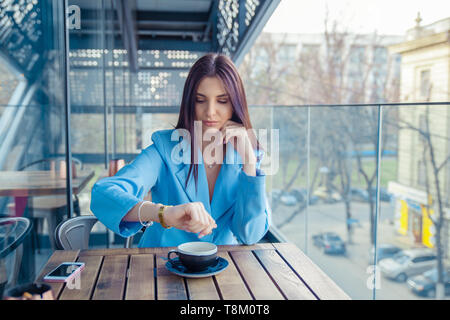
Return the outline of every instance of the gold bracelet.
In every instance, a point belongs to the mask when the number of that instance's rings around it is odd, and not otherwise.
[[[167,206],[163,205],[161,205],[161,207],[159,209],[158,214],[160,222],[160,224],[163,226],[161,227],[168,229],[172,227],[167,225],[164,222],[163,216],[164,210],[167,207],[172,207],[168,205]]]

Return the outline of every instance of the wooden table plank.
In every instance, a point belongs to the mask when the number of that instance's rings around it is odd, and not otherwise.
[[[144,248],[130,248],[100,249],[95,249],[81,250],[79,256],[86,256],[99,255],[103,256],[112,255],[126,255],[149,254],[157,254],[162,255],[167,254],[168,251],[172,249],[176,249],[176,247],[148,247]],[[264,250],[274,250],[274,246],[270,243],[260,243],[262,244],[248,245],[218,245],[218,252],[241,251]]]
[[[184,278],[180,277],[169,272],[165,266],[166,260],[161,259],[166,256],[157,255],[156,259],[157,267],[157,300],[187,300],[187,294],[184,282]]]
[[[121,300],[123,297],[123,295],[127,273],[128,261],[129,256],[125,255],[118,255],[116,256],[108,256],[104,257],[104,260],[92,299],[95,300]]]
[[[280,300],[284,299],[282,295],[260,264],[251,251],[234,251],[230,253],[239,271],[243,277],[245,282],[246,283],[255,299],[260,300]]]
[[[242,251],[263,250],[274,250],[274,247],[272,243],[256,243],[258,244],[248,245],[218,245],[218,252],[225,252]]]
[[[189,296],[190,300],[220,300],[220,298],[215,285],[213,277],[207,277],[203,278],[196,279],[190,278],[186,278],[187,287],[188,287]]]
[[[276,284],[286,298],[290,300],[318,300],[309,289],[284,261],[275,250],[254,250],[256,255],[265,268],[270,274]]]
[[[290,243],[275,243],[274,245],[276,249],[314,293],[320,299],[325,299],[338,300],[343,299],[347,300],[351,298],[332,280],[297,247]]]
[[[81,257],[76,261],[85,263],[85,268],[80,274],[80,288],[70,288],[66,285],[59,299],[62,300],[89,300],[91,297],[94,290],[96,280],[99,273],[100,269],[103,259],[103,257],[99,256],[94,256],[90,257]]]
[[[64,251],[60,250],[56,250],[52,255],[40,274],[36,279],[36,282],[43,282],[43,277],[48,273],[54,269],[60,264],[64,262],[71,262],[76,261],[80,250],[68,250]],[[66,283],[56,283],[44,282],[48,284],[52,287],[53,294],[55,299],[58,299],[59,295],[65,284]]]
[[[217,255],[227,260],[229,263],[228,267],[222,272],[216,276],[216,280],[223,299],[226,300],[251,300],[252,297],[248,290],[235,265],[233,261],[227,252],[219,252]]]
[[[82,261],[86,263],[86,268],[81,274],[81,289],[70,289],[63,284],[53,282],[52,287],[55,298],[64,299],[156,299],[160,300],[191,299],[221,299],[230,300],[253,299],[350,299],[347,295],[295,245],[286,243],[277,243],[248,246],[218,246],[218,255],[228,260],[229,264],[226,270],[214,277],[195,279],[182,278],[169,272],[165,267],[167,252],[173,247],[93,250],[75,251],[55,251],[37,279],[41,281],[43,276],[63,262],[72,261]]]
[[[131,255],[130,260],[129,276],[127,286],[126,294],[124,299],[131,300],[155,300],[155,290],[154,267],[154,254],[142,254],[140,255]]]

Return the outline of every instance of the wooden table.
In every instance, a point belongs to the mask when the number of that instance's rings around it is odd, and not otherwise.
[[[56,202],[65,206],[67,202],[65,195],[67,191],[67,178],[60,178],[58,172],[48,170],[46,171],[43,170],[39,171],[0,171],[0,196],[10,196],[14,197],[14,214],[17,218],[26,215],[29,199],[36,196],[52,196],[50,199],[42,199],[51,206]],[[20,277],[20,281],[32,281],[36,275],[35,272],[35,255],[30,236],[25,240]],[[95,175],[94,170],[79,170],[76,177],[72,179],[72,190],[73,194],[79,194],[81,191]],[[29,216],[33,216],[33,212],[29,212]]]
[[[46,171],[0,171],[0,196],[14,196],[18,197],[35,196],[58,194],[65,194],[67,189],[66,178],[60,178],[57,172],[48,170]],[[79,193],[93,177],[95,173],[93,170],[79,170],[76,177],[72,179],[72,187],[74,193]]]
[[[167,300],[276,300],[292,299],[296,300],[351,299],[340,288],[295,245],[288,243],[263,243],[250,246],[218,246],[218,255],[228,260],[229,265],[223,272],[215,276],[197,279],[179,277],[169,272],[165,267],[167,252],[171,247],[157,248],[112,249],[73,251],[55,251],[35,281],[42,281],[43,276],[62,262],[71,261],[85,262],[86,268],[82,271],[78,289],[64,284],[51,284],[55,298],[62,300],[101,300],[108,299],[117,300],[126,299]]]
[[[49,171],[0,171],[0,196],[13,196],[15,199],[15,208],[16,216],[22,216],[27,204],[28,197],[35,196],[62,195],[67,192],[66,178],[60,178],[57,172],[47,170]],[[77,194],[81,192],[81,191],[94,176],[95,172],[92,170],[80,170],[75,178],[72,179],[72,193]]]

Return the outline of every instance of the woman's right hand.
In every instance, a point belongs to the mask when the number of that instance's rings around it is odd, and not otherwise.
[[[213,229],[217,227],[217,226],[214,220],[204,207],[203,202],[192,202],[189,203],[168,207],[164,211],[164,220],[166,224],[175,228],[194,233],[199,233],[199,238],[200,238],[211,233]]]

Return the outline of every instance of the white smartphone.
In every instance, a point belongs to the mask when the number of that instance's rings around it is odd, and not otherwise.
[[[85,268],[85,263],[81,262],[62,262],[58,267],[54,269],[45,276],[42,280],[49,282],[68,282]]]

